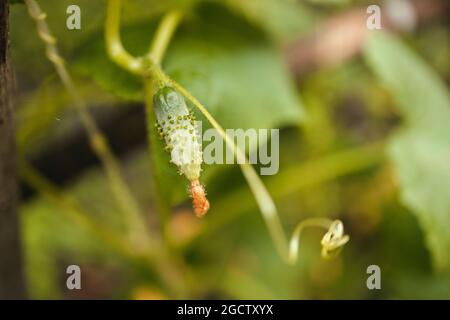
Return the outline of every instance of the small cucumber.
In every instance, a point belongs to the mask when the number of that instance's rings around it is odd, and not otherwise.
[[[195,125],[195,117],[188,109],[184,99],[177,91],[170,87],[163,87],[154,95],[154,105],[157,121],[157,126],[160,136],[165,140],[166,150],[171,154],[171,162],[175,164],[179,169],[179,173],[185,175],[188,180],[192,181],[200,179],[202,159],[201,143],[199,143],[198,134]]]
[[[199,216],[203,216],[209,208],[209,203],[206,198],[203,186],[198,182],[201,174],[202,154],[201,144],[197,132],[194,114],[190,112],[182,95],[172,87],[165,86],[159,89],[154,96],[154,110],[156,115],[158,131],[166,146],[165,148],[170,154],[172,163],[176,165],[180,174],[184,175],[190,182],[190,190],[195,212]]]

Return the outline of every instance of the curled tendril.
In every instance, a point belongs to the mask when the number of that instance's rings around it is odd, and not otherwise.
[[[335,220],[331,224],[327,233],[323,237],[321,241],[322,249],[321,253],[323,257],[327,258],[332,256],[342,249],[342,248],[349,240],[349,236],[344,234],[344,230],[343,223],[339,220]]]
[[[306,227],[320,227],[328,230],[326,234],[323,237],[321,242],[322,248],[322,252],[321,250],[322,257],[327,258],[334,256],[349,240],[349,236],[344,234],[343,223],[339,220],[334,220],[334,221],[324,218],[312,218],[303,221],[295,228],[290,241],[288,255],[288,262],[291,264],[295,264],[298,256],[301,232]]]

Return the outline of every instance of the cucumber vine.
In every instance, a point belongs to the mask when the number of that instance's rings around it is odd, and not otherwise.
[[[338,220],[333,221],[326,218],[317,218],[307,219],[298,224],[289,240],[285,233],[273,200],[262,181],[248,160],[246,154],[237,146],[203,104],[185,88],[166,74],[162,68],[161,63],[176,29],[184,16],[180,10],[169,11],[162,19],[147,53],[139,57],[132,56],[123,46],[120,35],[121,0],[107,0],[105,28],[105,37],[107,52],[111,60],[125,70],[142,78],[146,95],[147,124],[151,149],[157,141],[157,135],[160,134],[171,157],[171,161],[177,166],[180,173],[190,181],[190,190],[193,202],[194,210],[198,216],[204,216],[210,205],[206,198],[204,189],[199,181],[200,177],[202,158],[200,144],[197,140],[195,122],[192,114],[187,109],[185,99],[191,102],[204,116],[219,133],[229,148],[234,151],[242,172],[257,203],[270,235],[279,254],[288,264],[294,264],[298,257],[300,237],[302,230],[306,227],[318,227],[328,230],[322,239],[322,256],[327,257],[336,253],[348,242],[349,236],[345,235],[342,222]],[[45,22],[45,15],[39,8],[35,0],[25,0],[31,16],[36,22],[39,35],[46,45],[48,58],[52,61],[62,81],[73,98],[80,117],[90,137],[92,147],[102,162],[118,202],[130,221],[130,232],[146,235],[145,242],[155,244],[152,237],[149,237],[138,206],[124,180],[121,174],[117,160],[113,156],[106,139],[101,133],[87,110],[86,105],[76,92],[75,87],[65,67],[63,58],[59,55],[56,45],[56,41]],[[163,227],[168,218],[167,211],[162,205],[160,212]],[[30,173],[31,180],[39,181]]]
[[[209,112],[206,107],[185,88],[167,75],[161,68],[161,61],[179,22],[181,21],[182,15],[179,11],[175,11],[167,13],[159,26],[148,54],[142,57],[134,57],[125,50],[120,39],[120,18],[121,0],[107,0],[107,17],[105,27],[105,32],[107,48],[110,58],[120,66],[134,74],[140,74],[146,84],[145,89],[148,95],[155,92],[149,92],[156,87],[155,83],[164,84],[175,89],[195,106],[221,135],[227,145],[235,152],[243,174],[258,204],[272,239],[280,255],[286,262],[294,264],[298,255],[300,234],[304,227],[309,226],[321,227],[329,230],[322,239],[322,254],[325,258],[331,253],[342,247],[349,239],[348,235],[344,235],[342,222],[338,220],[334,221],[327,219],[313,219],[305,220],[296,227],[289,244],[285,234],[275,205],[265,186],[243,152],[225,132],[218,122]],[[147,98],[147,113],[153,113],[153,102]],[[152,126],[148,126],[150,131]]]

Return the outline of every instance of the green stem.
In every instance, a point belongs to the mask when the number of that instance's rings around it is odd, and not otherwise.
[[[153,97],[157,87],[162,86],[161,79],[162,79],[160,65],[171,40],[176,29],[181,20],[182,16],[181,11],[171,11],[163,17],[157,29],[149,51],[147,57],[150,67],[146,72],[148,74],[144,75],[144,85],[146,100],[145,100],[147,123],[148,137],[151,160],[151,165],[153,169],[153,187],[156,203],[156,210],[159,215],[159,220],[163,236],[166,243],[170,249],[172,241],[169,236],[167,225],[170,217],[170,208],[167,200],[164,196],[163,188],[161,184],[164,178],[160,171],[161,165],[160,160],[164,151],[161,147],[157,148],[160,144],[158,136],[154,126],[156,124],[156,120],[153,108]]]
[[[146,112],[147,131],[148,137],[150,157],[153,179],[152,177],[153,196],[155,203],[155,210],[158,214],[162,234],[166,244],[170,246],[171,240],[169,236],[167,227],[170,217],[170,208],[168,204],[168,201],[163,191],[162,182],[164,179],[160,169],[162,166],[161,160],[163,157],[164,150],[159,146],[160,142],[154,125],[156,122],[155,114],[153,110],[153,102],[154,88],[155,84],[153,80],[147,77],[144,81],[146,100],[145,104]]]
[[[171,11],[164,16],[158,27],[153,41],[150,47],[149,52],[147,56],[155,65],[160,65],[175,31],[182,18],[182,13],[179,11]]]
[[[124,69],[134,74],[138,75],[142,74],[143,66],[142,59],[136,58],[134,57],[125,50],[122,44],[120,34],[120,24],[121,4],[121,0],[107,0],[107,6],[105,30],[105,36],[107,51],[111,59]]]
[[[289,242],[288,256],[287,260],[289,264],[293,264],[297,261],[299,249],[300,239],[301,234],[305,227],[316,227],[323,228],[328,230],[331,225],[333,221],[329,219],[325,218],[311,218],[303,221],[298,224],[294,230],[292,234],[290,244]]]

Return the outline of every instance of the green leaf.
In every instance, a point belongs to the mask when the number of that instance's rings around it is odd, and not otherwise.
[[[72,66],[74,71],[91,77],[102,87],[116,96],[129,101],[144,101],[144,96],[143,87],[141,79],[129,73],[121,68],[110,60],[106,52],[105,41],[103,37],[103,32],[99,31],[89,38],[86,42],[81,44],[79,48],[75,49]],[[155,24],[148,23],[137,25],[133,27],[124,28],[123,32],[124,44],[133,54],[140,55],[144,54],[147,47],[151,40],[151,33],[146,35],[147,30],[151,30],[155,28]]]
[[[226,0],[227,5],[235,12],[243,16],[250,22],[260,27],[270,35],[274,40],[282,42],[292,41],[306,30],[311,28],[316,17],[310,8],[301,2],[286,0]]]
[[[30,156],[37,152],[48,144],[52,144],[55,138],[72,126],[73,122],[76,118],[70,117],[74,110],[71,106],[72,101],[66,90],[59,79],[54,74],[45,79],[37,89],[29,93],[22,98],[16,114],[17,133],[16,138],[19,150]],[[99,87],[89,82],[83,81],[85,79],[75,79],[77,90],[84,100],[89,102],[90,106],[107,106],[111,105],[114,98],[110,95],[99,89]]]
[[[194,18],[183,25],[170,47],[164,67],[174,78],[184,85],[205,104],[214,116],[226,127],[250,128],[277,127],[298,123],[302,115],[302,110],[293,84],[285,68],[280,54],[270,46],[262,34],[240,20],[229,14],[224,9],[211,6],[203,6]],[[118,96],[126,99],[143,100],[143,91],[140,79],[128,74],[112,63],[107,56],[102,33],[95,35],[77,50],[74,63],[77,70],[90,75],[102,86]],[[150,43],[155,24],[147,23],[123,29],[122,36],[126,47],[134,54],[144,54]]]
[[[450,269],[450,115],[450,96],[448,90],[435,72],[419,57],[400,41],[394,37],[383,33],[377,33],[370,37],[365,52],[368,63],[380,79],[392,93],[404,119],[404,126],[391,138],[388,153],[396,168],[400,187],[402,202],[416,214],[427,236],[427,244],[433,255],[436,267],[440,269]]]

